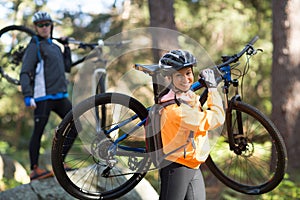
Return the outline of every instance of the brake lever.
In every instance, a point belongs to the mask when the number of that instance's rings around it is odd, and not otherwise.
[[[249,48],[247,52],[246,53],[246,54],[251,56],[257,54],[258,51],[263,52],[263,50],[261,49],[255,49],[255,48],[251,46],[251,48]]]

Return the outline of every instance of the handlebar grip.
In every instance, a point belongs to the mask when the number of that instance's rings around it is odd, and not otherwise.
[[[195,92],[196,91],[202,88],[203,87],[205,87],[205,83],[204,85],[203,80],[199,79],[198,81],[194,82],[191,86],[190,90]]]
[[[250,42],[247,44],[252,45],[259,39],[259,38],[260,37],[256,35],[256,36],[252,38]]]

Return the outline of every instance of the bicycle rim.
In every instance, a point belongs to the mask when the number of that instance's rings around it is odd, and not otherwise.
[[[281,135],[273,123],[263,114],[255,108],[245,103],[237,101],[231,104],[231,110],[227,113],[226,124],[222,133],[206,162],[209,168],[219,180],[229,187],[239,192],[253,195],[262,194],[271,191],[280,183],[284,176],[287,162],[287,155],[285,145]],[[229,149],[227,129],[234,135],[235,145],[240,149],[235,152]],[[243,135],[238,135],[239,132],[237,118],[239,114],[242,118]]]
[[[0,30],[0,42],[1,62],[0,66],[2,66],[2,70],[11,78],[17,80],[17,82],[11,82],[15,84],[19,84],[19,78],[21,67],[21,63],[24,52],[26,48],[32,37],[35,33],[34,31],[24,26],[15,25],[11,25],[11,26],[4,27],[4,28]]]
[[[133,152],[126,149],[118,148],[112,150],[113,144],[116,139],[121,137],[139,123],[143,119],[147,117],[147,111],[144,106],[134,99],[125,95],[112,93],[104,93],[88,99],[84,101],[74,108],[63,120],[57,129],[52,148],[52,162],[53,170],[58,181],[65,190],[76,198],[83,199],[115,199],[125,194],[134,188],[146,174],[151,164],[149,157],[144,153]],[[129,148],[140,148],[145,149],[144,132],[144,127],[142,126],[131,133],[131,135],[119,143]],[[96,127],[97,120],[95,116],[95,107],[102,105],[106,105],[106,126],[99,130]],[[110,129],[120,122],[134,116],[138,116],[138,118],[125,125],[107,135],[102,132]],[[108,156],[110,151],[114,154],[113,158]],[[71,170],[65,169],[66,164]],[[70,149],[66,155],[66,148]],[[74,128],[76,128],[76,134],[74,134]]]

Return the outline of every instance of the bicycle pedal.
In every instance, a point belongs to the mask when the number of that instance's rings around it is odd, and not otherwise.
[[[117,163],[117,160],[111,159],[106,161],[108,162],[107,163],[110,168],[114,167]]]

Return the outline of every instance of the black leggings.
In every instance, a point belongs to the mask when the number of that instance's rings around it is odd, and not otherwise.
[[[35,165],[38,165],[39,153],[40,148],[41,144],[41,140],[44,130],[49,118],[51,110],[52,111],[54,111],[60,118],[64,118],[64,117],[72,108],[71,102],[66,98],[62,99],[56,100],[49,100],[38,102],[36,102],[37,107],[34,111],[34,127],[33,134],[32,134],[29,146],[29,152],[31,165],[31,169],[33,169]]]
[[[200,169],[192,169],[177,163],[171,163],[171,164],[161,169],[160,172],[161,183],[160,200],[205,200],[206,197],[204,181]]]

